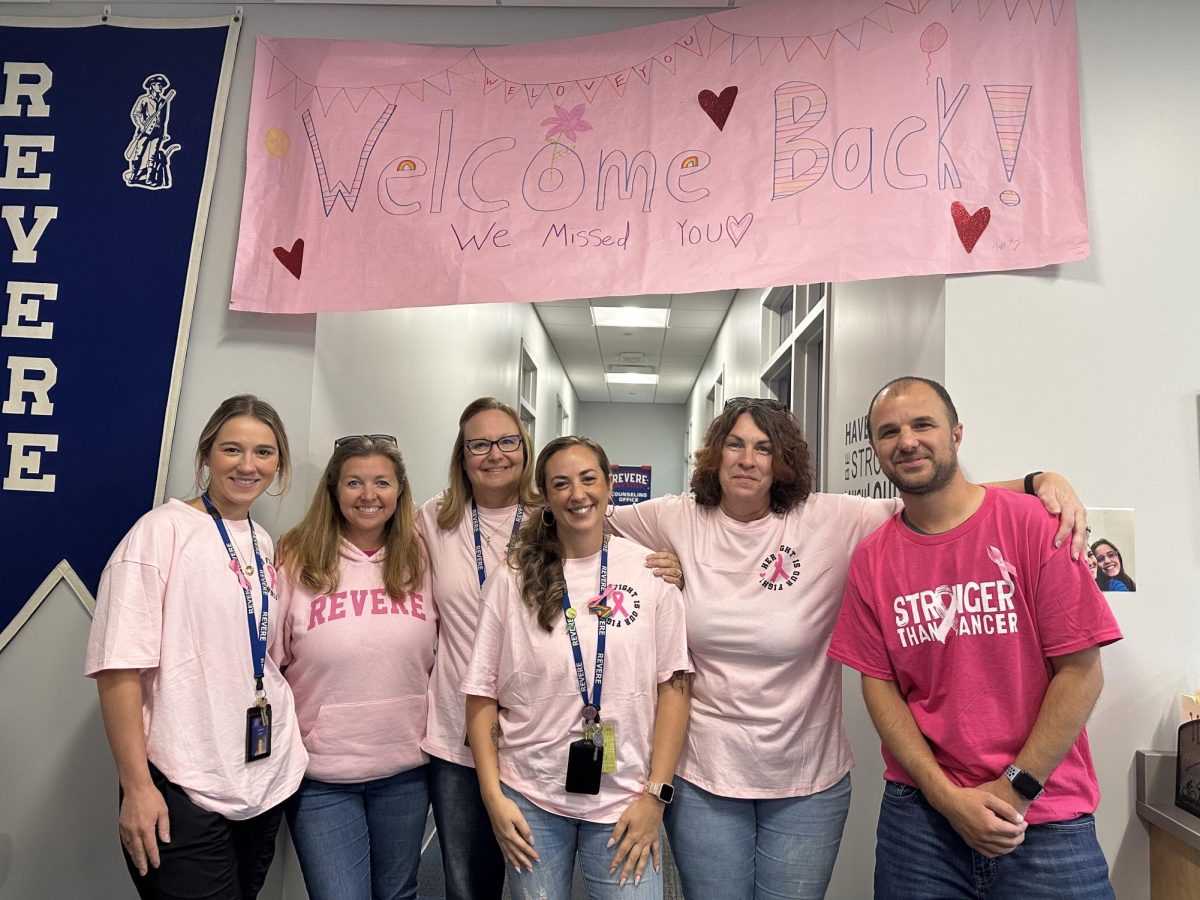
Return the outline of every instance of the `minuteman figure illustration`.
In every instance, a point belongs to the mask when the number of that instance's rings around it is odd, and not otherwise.
[[[168,130],[170,105],[176,94],[165,75],[156,72],[143,81],[144,92],[134,103],[130,111],[130,117],[135,131],[123,155],[128,164],[122,178],[127,185],[151,190],[169,189],[172,184],[170,157],[181,145],[172,143]]]

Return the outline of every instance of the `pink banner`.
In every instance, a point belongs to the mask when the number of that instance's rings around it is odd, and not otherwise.
[[[828,0],[775,0],[717,14],[592,37],[521,46],[468,49],[274,37],[258,41],[250,115],[246,183],[232,299],[234,309],[294,313],[695,291],[913,275],[1026,269],[1083,258],[1089,250],[1080,150],[1074,7],[1069,0]]]

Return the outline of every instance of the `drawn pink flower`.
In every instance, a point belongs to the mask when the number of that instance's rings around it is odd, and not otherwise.
[[[577,132],[592,130],[593,126],[582,118],[585,106],[581,102],[569,111],[557,105],[554,106],[555,116],[544,119],[540,124],[553,126],[546,133],[546,138],[552,138],[557,134],[561,134],[573,142],[578,139]]]

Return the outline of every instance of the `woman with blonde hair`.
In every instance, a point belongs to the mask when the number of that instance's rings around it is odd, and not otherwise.
[[[276,623],[274,554],[270,536],[254,526],[249,515],[251,505],[277,479],[283,493],[290,478],[290,456],[284,425],[271,405],[248,394],[224,400],[206,423],[195,452],[199,495],[185,502],[173,499],[142,516],[117,547],[102,574],[84,670],[97,681],[104,724],[121,784],[119,831],[126,862],[139,895],[144,898],[192,896],[238,900],[256,897],[271,863],[284,800],[296,790],[308,761],[296,724],[292,694],[267,650]]]
[[[485,396],[469,403],[460,415],[458,432],[451,448],[447,489],[421,506],[418,525],[430,553],[432,587],[438,599],[440,618],[439,646],[430,685],[428,725],[422,747],[430,756],[430,796],[442,855],[447,900],[495,900],[501,896],[504,877],[503,858],[493,836],[466,741],[464,700],[459,688],[469,660],[482,601],[482,585],[489,575],[504,567],[510,544],[522,522],[538,514],[539,500],[532,484],[529,435],[513,407]]]
[[[426,696],[434,655],[437,617],[429,584],[429,566],[415,526],[416,513],[404,464],[394,436],[377,434],[338,438],[304,520],[280,540],[280,627],[271,651],[292,687],[309,763],[303,782],[286,812],[309,896],[315,900],[385,900],[415,897],[422,836],[428,807],[427,760],[419,745],[426,726]]]
[[[681,594],[646,569],[646,548],[605,533],[606,512],[612,503],[612,470],[601,446],[583,437],[563,437],[549,442],[538,457],[535,479],[546,506],[523,525],[505,568],[488,580],[471,661],[462,681],[470,740],[483,801],[506,861],[512,897],[568,897],[577,855],[591,898],[661,898],[660,842],[663,809],[672,801],[674,772],[687,724],[690,699],[688,661]]]

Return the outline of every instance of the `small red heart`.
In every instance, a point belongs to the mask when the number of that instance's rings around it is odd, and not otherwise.
[[[706,89],[700,92],[697,99],[700,106],[718,128],[722,132],[730,113],[738,92],[737,86],[728,86],[721,93],[719,97],[711,91]]]
[[[293,244],[290,251],[280,246],[273,247],[273,254],[287,270],[299,281],[303,265],[304,245],[303,239],[298,238]]]
[[[987,206],[979,208],[974,214],[968,213],[966,207],[960,202],[956,201],[951,204],[951,214],[960,240],[967,253],[971,253],[978,240],[986,229],[990,221],[990,210]]]

